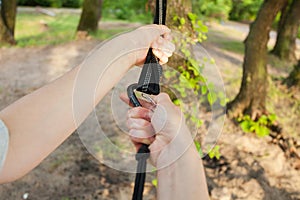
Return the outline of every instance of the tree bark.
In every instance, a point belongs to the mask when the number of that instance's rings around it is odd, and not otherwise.
[[[1,11],[0,16],[0,43],[16,44],[14,37],[14,33],[15,25],[16,14],[17,10],[16,11],[17,1],[15,0],[2,0],[2,2],[0,10]]]
[[[173,19],[174,16],[178,16],[186,19],[186,22],[188,22],[187,18],[187,14],[190,12],[192,12],[192,1],[190,0],[168,0],[167,3],[167,15],[166,24],[169,28],[178,30],[178,24]],[[153,14],[155,13],[155,6],[156,0],[148,0],[148,6],[146,7],[150,8]],[[185,24],[184,28],[191,29],[191,24]]]
[[[296,86],[296,87],[300,89],[300,60],[298,60],[298,64],[296,65],[295,66],[293,70],[284,82],[288,85],[288,87]]]
[[[300,23],[300,1],[298,0],[293,0],[290,5],[286,6],[287,7],[282,10],[282,15],[278,26],[277,33],[277,40],[274,48],[272,51],[272,53],[280,58],[289,62],[295,62],[297,61],[296,54],[296,41],[299,27]]]
[[[243,73],[242,82],[239,93],[233,101],[228,104],[228,113],[230,117],[234,118],[239,116],[243,114],[248,114],[255,118],[260,115],[266,111],[267,80],[267,69],[266,64],[267,48],[267,44],[269,40],[269,33],[271,29],[272,22],[273,22],[277,14],[283,6],[287,0],[265,0],[261,7],[256,19],[250,26],[250,31],[245,41],[245,53],[243,67]]]
[[[174,31],[176,32],[180,32],[184,33],[185,32],[192,32],[192,26],[189,20],[188,19],[188,13],[193,11],[192,10],[192,4],[191,0],[168,0],[167,3],[167,7],[168,11],[167,12],[166,25]],[[177,55],[173,55],[168,62],[169,66],[174,66],[178,67],[179,66],[183,66],[184,64],[185,59]],[[173,20],[174,16],[178,16],[180,18],[184,18],[186,23],[185,23],[180,30],[178,27],[179,25],[177,20]]]
[[[168,9],[167,18],[166,22],[168,26],[172,28],[175,26],[177,26],[176,22],[173,19],[173,17],[177,15],[178,16],[186,19],[186,22],[190,21],[188,20],[187,19],[187,14],[190,12],[192,12],[192,4],[191,0],[170,0],[166,3],[168,4]],[[183,27],[187,29],[191,29],[191,24],[188,24],[188,23]]]
[[[88,32],[88,33],[97,31],[98,27],[98,23],[101,17],[102,4],[103,0],[84,0],[81,16],[79,24],[77,28],[77,31],[84,31]]]

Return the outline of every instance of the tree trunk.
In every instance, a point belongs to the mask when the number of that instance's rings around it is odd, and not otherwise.
[[[283,13],[280,20],[277,31],[278,35],[277,36],[277,40],[274,48],[272,51],[272,53],[280,58],[289,62],[295,62],[297,61],[296,54],[296,41],[299,27],[300,23],[300,1],[298,0],[293,0],[289,6],[283,11],[281,12]]]
[[[294,69],[287,78],[284,82],[288,85],[288,87],[296,86],[296,87],[300,89],[300,60],[298,60],[298,64],[296,65],[295,65]]]
[[[174,22],[173,17],[177,15],[178,16],[181,18],[185,18],[187,23],[190,20],[187,20],[187,14],[190,12],[192,12],[192,4],[191,0],[170,0],[166,3],[168,4],[167,22],[166,21],[167,25],[171,28],[173,28],[177,27],[177,25],[175,21]],[[191,29],[191,24],[188,24],[188,23],[183,27],[186,29],[192,30]]]
[[[16,44],[14,37],[14,33],[16,14],[16,9],[17,1],[15,0],[2,0],[2,2],[0,10],[1,11],[0,16],[0,43],[3,43]]]
[[[168,11],[167,12],[166,25],[174,31],[177,32],[183,32],[181,33],[188,32],[192,32],[192,26],[190,22],[190,20],[188,20],[188,16],[187,16],[189,12],[192,12],[192,4],[191,0],[168,0],[167,3],[168,8],[167,6]],[[174,66],[178,67],[179,66],[183,66],[183,64],[185,60],[181,57],[177,55],[173,55],[168,62],[169,66]],[[186,23],[183,25],[181,29],[178,28],[179,24],[178,25],[178,20],[173,20],[173,19],[176,15],[180,18],[184,18]]]
[[[188,22],[187,18],[187,14],[190,12],[192,12],[192,1],[190,0],[168,0],[167,3],[167,15],[166,24],[169,28],[177,30],[178,28],[178,26],[177,22],[173,20],[174,16],[178,16],[186,19],[186,22]],[[156,0],[148,0],[148,2],[147,7],[150,8],[153,14],[155,13],[155,6]],[[185,28],[191,29],[191,24],[185,24]]]
[[[101,17],[101,13],[102,5],[103,0],[84,0],[81,16],[79,24],[77,28],[77,31],[84,31],[88,32],[88,33],[97,31],[98,27],[98,23]]]
[[[269,33],[271,29],[272,22],[273,22],[277,14],[283,6],[287,0],[265,0],[261,7],[256,19],[250,26],[250,31],[245,41],[245,53],[243,67],[243,75],[242,82],[240,90],[238,94],[234,100],[228,104],[228,112],[229,116],[234,118],[239,116],[243,114],[248,114],[255,118],[265,112],[266,108],[267,82],[267,71],[266,64],[267,48],[267,44],[269,40]]]

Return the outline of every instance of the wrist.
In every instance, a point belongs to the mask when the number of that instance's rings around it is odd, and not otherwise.
[[[102,60],[109,60],[119,64],[122,63],[121,67],[127,71],[128,70],[135,64],[136,58],[135,51],[136,53],[138,45],[134,42],[130,33],[129,31],[129,33],[125,33],[118,35],[99,46],[99,48],[93,52],[97,54],[97,59],[101,57],[102,57]],[[126,68],[124,68],[124,63],[126,66]],[[101,55],[106,55],[104,56],[99,56]]]
[[[168,134],[166,133],[160,133],[156,137],[157,142],[150,145],[151,156],[152,156],[155,165],[157,169],[161,169],[170,166],[174,163],[175,163],[191,149],[195,148],[194,146],[193,139],[186,125],[182,123],[182,126],[177,130],[171,133],[175,135],[172,140],[168,142]]]

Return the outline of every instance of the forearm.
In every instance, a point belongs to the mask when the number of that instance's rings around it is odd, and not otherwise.
[[[158,199],[161,200],[165,199],[182,200],[205,200],[209,199],[208,196],[206,181],[203,167],[202,162],[199,156],[194,155],[198,153],[193,148],[189,148],[189,150],[180,158],[175,162],[169,166],[158,171],[157,175],[158,179]]]
[[[22,176],[35,167],[71,134],[86,117],[101,99],[120,79],[126,72],[134,62],[134,58],[124,54],[124,50],[119,48],[120,42],[128,41],[123,39],[109,42],[92,54],[88,60],[92,60],[93,62],[88,61],[82,68],[77,67],[65,75],[51,83],[24,97],[19,100],[0,112],[0,119],[2,119],[8,128],[10,136],[9,147],[5,163],[0,174],[0,183],[14,180]],[[88,88],[97,88],[96,93],[93,89],[93,96],[87,96],[83,93],[80,98],[80,110],[76,116],[76,124],[74,121],[73,114],[73,105],[74,95],[73,90],[76,85],[78,79],[83,74],[86,79],[79,91]],[[111,63],[116,55],[118,59]],[[131,44],[125,43],[126,49]],[[101,81],[98,81],[100,75],[102,75]]]
[[[163,157],[158,158],[162,160],[167,160],[167,157],[173,157],[175,158],[179,156],[178,152],[181,152],[184,147],[180,145],[183,144],[187,148],[181,156],[171,164],[168,166],[158,170],[157,174],[158,182],[158,199],[161,200],[165,199],[184,200],[193,200],[193,199],[197,200],[201,199],[205,200],[209,199],[208,194],[206,180],[203,166],[202,161],[192,141],[192,137],[185,137],[190,134],[187,128],[182,128],[183,130],[178,134],[182,137],[175,138],[175,143],[170,143],[168,148],[168,152],[164,152]],[[173,152],[177,152],[175,157]],[[191,145],[188,148],[187,144]]]

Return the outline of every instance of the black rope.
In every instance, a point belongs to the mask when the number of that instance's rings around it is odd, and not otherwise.
[[[141,105],[135,95],[134,92],[135,89],[139,91],[147,94],[156,95],[160,93],[159,81],[162,74],[162,67],[159,63],[159,61],[152,52],[152,48],[150,48],[147,55],[139,80],[137,84],[133,84],[127,88],[128,96],[132,104],[136,107],[141,106]],[[136,155],[137,165],[137,172],[135,180],[134,192],[133,195],[132,200],[142,200],[143,198],[144,185],[146,176],[147,159],[149,158],[150,154],[149,146],[145,144],[142,144],[138,151]],[[167,0],[156,0],[156,11],[154,19],[154,24],[161,24],[165,25],[166,17],[167,4]]]
[[[138,152],[136,155],[136,160],[138,161],[136,178],[135,179],[134,193],[133,194],[132,200],[142,200],[143,196],[144,186],[146,176],[146,172],[145,174],[146,169],[147,159],[149,158],[150,152],[148,146],[148,145],[143,144],[138,151]]]

